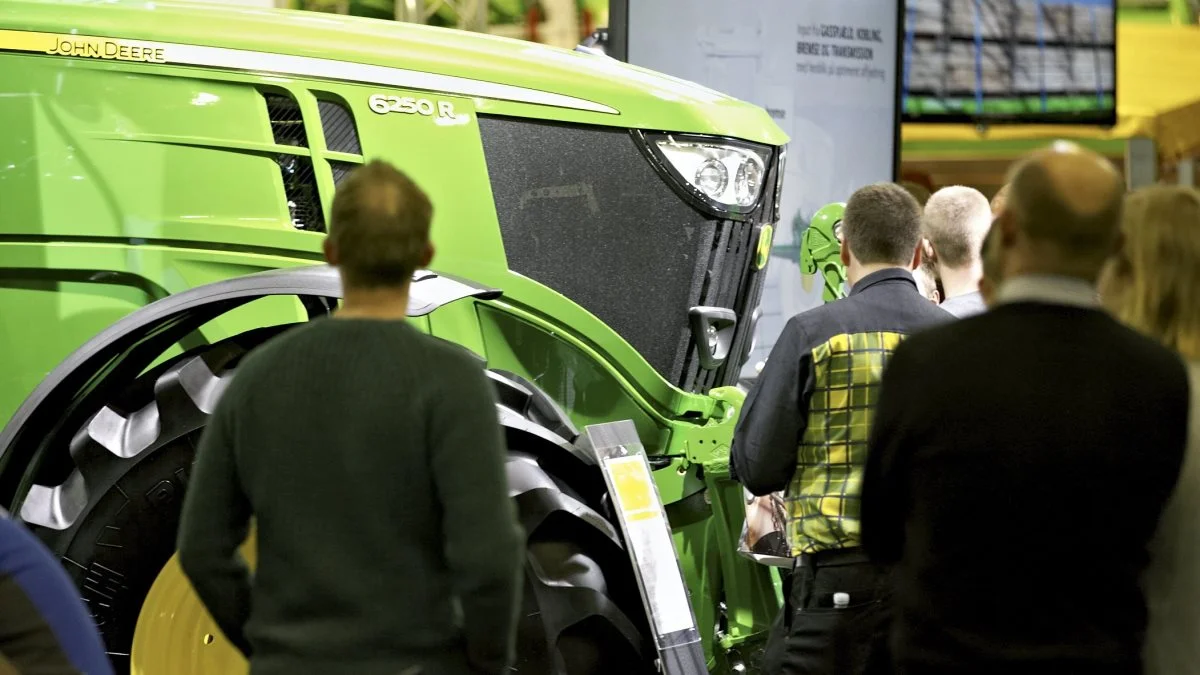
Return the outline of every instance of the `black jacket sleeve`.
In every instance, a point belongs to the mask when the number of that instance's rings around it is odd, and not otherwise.
[[[491,389],[479,365],[464,362],[460,372],[448,373],[440,396],[430,402],[430,449],[433,480],[442,511],[445,558],[451,571],[455,593],[462,607],[466,647],[471,664],[478,672],[498,675],[507,671],[515,656],[515,636],[520,603],[524,539],[507,486],[506,461],[507,453]]]
[[[199,597],[226,638],[247,657],[251,656],[251,647],[243,632],[251,607],[251,576],[249,568],[239,549],[248,536],[252,505],[243,491],[235,456],[234,416],[238,408],[235,381],[220,400],[201,437],[183,506],[178,541],[180,564]]]
[[[883,565],[898,562],[902,556],[905,535],[904,528],[909,509],[908,480],[907,473],[912,446],[905,423],[915,386],[920,382],[920,367],[909,344],[902,344],[891,357],[881,383],[881,391],[869,440],[861,497],[861,539],[864,549],[873,562]]]
[[[731,474],[752,493],[759,496],[783,490],[792,479],[796,467],[798,443],[806,424],[805,417],[812,363],[811,350],[802,327],[794,317],[787,325],[773,349],[759,378],[742,409],[731,450]]]

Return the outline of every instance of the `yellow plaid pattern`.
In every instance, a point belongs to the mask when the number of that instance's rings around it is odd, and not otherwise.
[[[886,362],[904,336],[893,331],[837,335],[812,350],[814,386],[808,409],[807,425],[799,445],[796,471],[785,495],[788,513],[788,539],[792,556],[824,550],[859,546],[861,487],[869,435]]]

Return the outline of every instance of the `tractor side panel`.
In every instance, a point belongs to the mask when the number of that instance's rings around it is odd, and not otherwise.
[[[169,293],[236,275],[318,260],[320,235],[296,228],[279,159],[282,148],[276,140],[268,114],[267,90],[247,83],[156,73],[144,68],[43,57],[0,55],[0,90],[13,93],[0,98],[0,352],[0,420],[6,420],[38,381],[72,350],[128,312]],[[213,339],[272,320],[261,317],[235,318],[211,329]],[[313,203],[321,209],[313,181]]]

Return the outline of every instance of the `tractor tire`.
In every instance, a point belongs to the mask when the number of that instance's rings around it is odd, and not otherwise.
[[[158,575],[174,552],[181,507],[198,441],[206,420],[242,355],[259,340],[233,339],[194,350],[142,375],[92,418],[73,437],[70,450],[75,467],[64,485],[85,486],[74,494],[85,505],[73,525],[63,530],[31,526],[62,560],[93,614],[118,674],[130,673],[130,653],[142,603]],[[515,672],[525,675],[628,673],[654,673],[654,649],[633,571],[618,529],[599,513],[602,505],[585,503],[579,492],[544,469],[535,453],[513,446],[507,464],[510,491],[527,535],[526,571]]]

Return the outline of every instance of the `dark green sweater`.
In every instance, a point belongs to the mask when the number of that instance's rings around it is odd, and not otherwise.
[[[179,538],[180,563],[227,638],[250,657],[253,675],[395,675],[422,663],[426,674],[468,672],[501,673],[512,658],[524,540],[507,492],[504,447],[492,393],[479,364],[459,348],[422,334],[403,321],[320,319],[274,339],[245,358],[217,406],[201,441],[184,508]],[[252,576],[237,551],[254,518],[257,535],[257,567]]]

